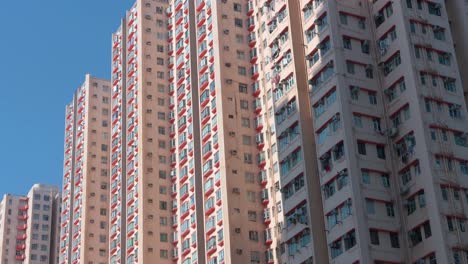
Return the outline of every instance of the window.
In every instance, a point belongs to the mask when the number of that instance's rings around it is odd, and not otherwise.
[[[243,23],[242,19],[236,18],[234,20],[235,27],[243,28],[241,27],[243,27]]]
[[[386,204],[386,208],[387,216],[392,217],[394,217],[395,216],[394,207],[392,203],[386,203],[385,206]]]
[[[375,92],[368,92],[369,102],[370,104],[375,105],[377,104],[377,97]]]
[[[348,24],[348,18],[347,20],[348,16],[346,14],[342,13],[339,14],[340,19],[340,23],[346,25]]]
[[[243,109],[248,110],[249,106],[248,101],[246,100],[240,100],[240,108]]]
[[[343,46],[346,50],[347,49],[351,50],[352,48],[351,39],[349,37],[343,36]]]
[[[385,151],[385,147],[381,145],[377,145],[376,148],[377,153],[377,157],[380,159],[384,159],[386,158]]]
[[[242,12],[242,5],[238,3],[234,3],[233,6],[234,11],[238,12]]]
[[[424,232],[425,234],[425,238],[427,238],[431,237],[432,233],[429,221],[428,221],[424,223],[423,226]]]
[[[242,93],[247,94],[248,92],[247,84],[239,83],[238,89],[239,87],[239,92]]]
[[[362,155],[366,155],[366,144],[363,142],[358,141],[357,143],[358,147],[358,153]]]
[[[391,245],[392,248],[400,248],[399,239],[398,233],[389,233]]]
[[[349,61],[347,61],[346,64],[347,68],[347,72],[350,74],[355,74],[355,70],[354,63],[353,63]]]
[[[368,214],[371,215],[375,214],[375,204],[373,200],[366,199],[366,206]]]
[[[389,176],[386,174],[382,174],[381,177],[382,181],[382,185],[386,188],[389,188],[390,187],[390,183]]]
[[[380,243],[379,238],[379,234],[377,230],[370,230],[370,240],[372,245],[379,245]]]
[[[244,76],[246,75],[246,68],[241,66],[239,66],[238,69],[238,74]]]
[[[361,178],[363,183],[366,184],[370,184],[370,176],[368,171],[363,170],[362,172],[361,170]]]
[[[408,8],[412,8],[412,0],[406,0],[406,4]]]

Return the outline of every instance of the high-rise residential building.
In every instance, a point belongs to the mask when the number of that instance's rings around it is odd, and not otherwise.
[[[445,1],[447,9],[447,13],[449,18],[449,23],[452,34],[453,42],[455,48],[456,56],[459,68],[461,75],[462,82],[464,89],[465,100],[468,106],[468,54],[464,51],[464,47],[468,46],[468,30],[466,25],[468,24],[468,1],[462,1]]]
[[[463,235],[466,228],[468,193],[468,133],[467,113],[462,82],[466,59],[462,51],[465,42],[466,1],[414,0],[397,1],[317,0],[214,1],[208,0],[138,0],[127,13],[112,40],[112,72],[108,142],[109,148],[108,260],[84,259],[80,254],[96,252],[95,247],[74,245],[64,248],[62,262],[157,263],[298,263],[462,263],[468,256],[468,242]],[[68,107],[65,161],[63,224],[68,226],[62,235],[70,241],[76,236],[88,236],[89,231],[75,231],[70,222],[82,228],[92,223],[81,218],[80,207],[65,198],[65,193],[83,204],[93,196],[81,194],[80,181],[81,159],[77,146],[81,145],[79,126],[82,93],[78,94],[73,105]],[[96,127],[87,121],[85,131]],[[87,211],[96,202],[88,202]]]
[[[459,28],[455,33],[451,31],[445,1],[401,1],[380,0],[376,1],[301,1],[303,35],[295,41],[304,43],[307,65],[316,149],[319,165],[319,176],[321,186],[330,263],[463,263],[467,256],[467,242],[464,237],[466,217],[468,160],[467,135],[468,127],[466,105],[463,99],[463,88],[451,34],[463,34],[467,29]]]
[[[0,205],[0,255],[1,263],[24,263],[28,264],[57,263],[58,251],[58,239],[57,235],[60,229],[59,222],[60,196],[58,187],[40,184],[36,184],[30,190],[27,196],[17,196],[8,194],[4,195]]]
[[[299,135],[312,134],[304,56],[302,48],[297,51],[298,60],[289,70],[293,75],[283,76],[296,80],[296,71],[303,71],[301,89],[296,89],[297,106],[292,96],[289,105],[284,107],[289,113],[298,112],[294,119],[284,129],[289,142],[282,142],[281,153],[276,148],[273,102],[267,98],[267,72],[262,64],[268,47],[262,45],[261,36],[255,37],[255,32],[260,32],[259,9],[254,4],[200,1],[151,1],[136,1],[113,37],[111,166],[110,263],[143,263],[148,260],[164,263],[250,263],[279,261],[272,249],[289,246],[303,248],[303,254],[297,258],[298,263],[312,260],[315,254],[318,261],[327,259],[324,223],[318,179],[305,175],[316,175],[317,168],[312,137],[302,137],[294,143],[297,147],[288,147],[288,143]],[[291,185],[303,190],[283,207],[279,168]],[[282,226],[287,217],[291,223],[297,219],[296,228]],[[289,22],[300,28],[300,20]]]
[[[71,103],[66,106],[66,115],[64,155],[64,169],[62,193],[61,227],[60,240],[60,250],[59,263],[94,263],[99,264],[108,262],[108,202],[109,168],[110,152],[109,148],[110,134],[111,93],[110,88],[111,82],[86,75],[85,81],[76,92]]]
[[[1,237],[0,251],[1,263],[16,263],[17,261],[22,263],[26,258],[25,252],[26,246],[25,242],[27,237],[26,233],[28,216],[27,214],[29,206],[28,203],[28,198],[24,196],[18,196],[7,194],[5,194],[0,204],[0,239]]]
[[[51,263],[58,263],[59,241],[61,197],[58,187],[41,184],[34,184],[27,195],[29,206],[27,216],[26,246],[25,251],[26,258],[24,263],[28,264]]]

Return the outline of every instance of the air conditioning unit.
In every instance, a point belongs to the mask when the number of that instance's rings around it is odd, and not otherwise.
[[[240,194],[240,189],[238,188],[234,188],[233,187],[232,192],[236,194]]]
[[[231,131],[229,132],[229,136],[234,137],[235,136],[235,132]]]
[[[230,153],[231,155],[236,156],[237,154],[237,150],[231,150]]]
[[[232,84],[233,80],[231,79],[226,79],[226,83],[228,84]]]
[[[239,233],[237,234],[241,233],[241,228],[235,228],[235,233]]]
[[[241,250],[243,249],[236,249],[236,254],[241,255],[243,251]]]

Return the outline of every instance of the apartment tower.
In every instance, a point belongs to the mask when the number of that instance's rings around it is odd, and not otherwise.
[[[61,227],[60,238],[60,252],[59,263],[108,263],[108,195],[110,156],[109,143],[110,139],[111,85],[109,81],[98,79],[86,74],[84,83],[77,90],[72,101],[66,107],[64,158],[64,169],[62,193]]]
[[[0,204],[0,236],[1,240],[0,247],[1,263],[25,263],[29,264],[52,263],[56,263],[58,255],[58,239],[57,235],[60,229],[59,222],[60,195],[57,187],[40,184],[35,184],[26,196],[18,196],[6,194]]]
[[[466,3],[419,0],[394,1],[388,0],[288,0],[246,1],[174,0],[168,1],[138,0],[128,12],[112,39],[112,61],[110,155],[109,259],[110,263],[322,263],[466,263],[468,243],[463,235],[467,219],[468,187],[467,113],[462,82],[466,59],[461,50],[465,42]],[[81,93],[68,108],[67,127],[80,125]],[[70,181],[71,167],[78,176],[81,158],[65,156],[65,184]],[[66,155],[80,145],[80,133],[67,132]],[[68,226],[62,234],[70,239],[81,235]],[[75,243],[64,256],[77,261]],[[82,188],[67,186],[63,191],[80,195]],[[64,215],[80,208],[69,204],[63,207]],[[89,225],[79,217],[63,222]]]
[[[137,1],[127,13],[120,27],[112,38],[112,87],[111,102],[112,106],[111,135],[110,211],[109,256],[108,263],[173,263],[169,256],[173,247],[170,237],[172,228],[170,222],[172,213],[169,196],[170,181],[169,176],[170,167],[169,160],[169,130],[168,109],[169,101],[166,62],[167,64],[165,17],[164,11],[168,6],[167,1]]]
[[[467,242],[463,235],[466,219],[466,206],[467,142],[466,104],[463,98],[463,88],[444,1],[386,1],[301,1],[305,49],[317,156],[329,250],[330,263],[466,263]],[[464,34],[461,28],[456,34]]]

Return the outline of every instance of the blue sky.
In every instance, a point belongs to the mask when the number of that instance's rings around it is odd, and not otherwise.
[[[21,1],[13,0],[0,2],[0,22],[2,26],[0,38],[0,109],[0,195],[6,193],[25,194],[32,184],[40,182],[50,184],[61,185],[63,152],[64,106],[71,100],[74,90],[83,82],[86,72],[101,78],[109,78],[110,74],[111,34],[117,29],[126,10],[133,4],[134,0],[80,0],[76,1],[54,0],[27,0]]]

